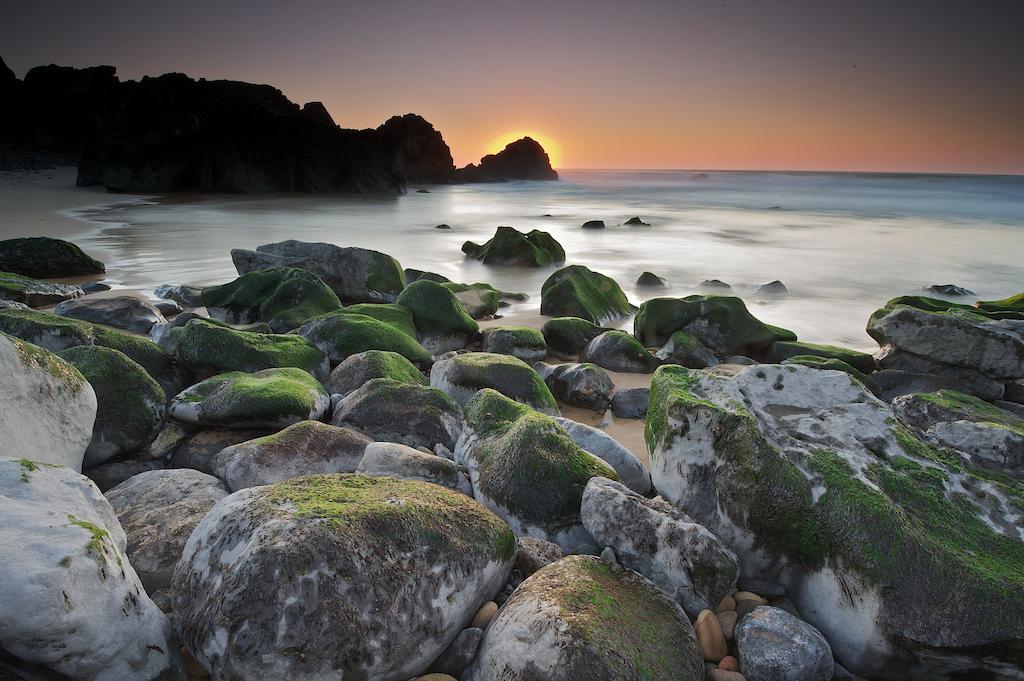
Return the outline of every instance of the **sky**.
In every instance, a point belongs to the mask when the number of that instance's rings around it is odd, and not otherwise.
[[[271,83],[296,102],[322,100],[339,125],[356,128],[375,127],[395,113],[419,112],[442,132],[459,166],[472,162],[526,133],[546,144],[556,168],[759,169],[1024,173],[1024,0],[766,0],[611,2],[600,0],[521,0],[497,3],[478,0],[269,1],[230,2],[171,0],[83,2],[58,1],[9,4],[0,23],[0,55],[20,78],[32,66],[48,63],[76,66],[112,64],[122,79],[179,71],[197,77]]]

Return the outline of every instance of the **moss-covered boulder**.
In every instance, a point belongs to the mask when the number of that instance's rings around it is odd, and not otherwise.
[[[662,496],[723,538],[741,559],[741,573],[779,582],[807,620],[826,635],[839,659],[859,675],[885,677],[891,669],[914,668],[921,678],[957,674],[983,676],[995,666],[1006,664],[1020,674],[1021,662],[1013,653],[1024,641],[1024,546],[1016,520],[1022,511],[1024,484],[965,463],[965,458],[916,438],[884,402],[877,400],[847,374],[793,365],[751,365],[731,379],[673,366],[661,367],[653,378],[646,433],[653,482]]]
[[[491,353],[468,353],[453,356],[435,363],[430,372],[430,385],[445,392],[462,405],[466,405],[478,391],[484,388],[491,388],[505,396],[549,415],[559,415],[556,401],[540,375],[523,361],[511,356]]]
[[[444,282],[443,286],[453,293],[462,305],[466,312],[472,319],[477,320],[493,317],[497,313],[500,303],[501,293],[490,285],[485,283],[463,284],[465,283]]]
[[[614,382],[605,370],[595,364],[589,363],[549,365],[538,363],[533,366],[542,377],[556,399],[571,406],[589,409],[600,412],[606,411],[611,403]]]
[[[520,326],[495,326],[482,330],[482,348],[484,352],[510,355],[518,358],[531,365],[535,362],[544,360],[547,355],[547,347],[543,334],[539,331],[530,327]]]
[[[717,365],[718,360],[714,353],[696,338],[688,333],[680,330],[673,333],[665,344],[655,352],[655,357],[663,363],[678,364],[690,368],[705,368]]]
[[[556,317],[577,317],[599,324],[630,315],[634,311],[621,288],[613,279],[580,265],[574,265],[557,270],[542,284],[541,299],[541,314]]]
[[[331,365],[337,365],[350,356],[370,350],[379,350],[397,353],[419,366],[425,367],[431,364],[431,355],[425,348],[399,328],[375,318],[360,314],[349,313],[342,310],[309,320],[295,332],[305,338],[327,355]]]
[[[659,364],[658,360],[652,355],[634,338],[623,330],[609,330],[594,338],[580,353],[580,361],[586,363],[592,363],[608,370],[633,373],[651,373]]]
[[[0,309],[0,332],[7,333],[54,352],[81,345],[94,345],[111,348],[120,351],[139,364],[161,385],[167,395],[174,395],[191,382],[190,373],[178,360],[152,341],[141,337],[128,334],[100,325],[30,310]]]
[[[996,315],[1004,314],[1008,318],[1024,319],[1024,291],[1000,300],[986,301],[979,301],[976,305],[977,308],[985,313]]]
[[[879,387],[876,381],[870,376],[860,371],[849,364],[839,359],[812,355],[794,355],[780,363],[784,365],[796,364],[824,370],[842,371],[852,376],[861,382],[873,393],[879,394]]]
[[[330,393],[335,394],[348,395],[361,387],[369,381],[376,378],[387,378],[401,382],[419,385],[427,385],[428,381],[421,371],[407,359],[398,353],[378,350],[370,350],[349,356],[332,371],[325,385]]]
[[[581,678],[599,681],[703,681],[706,672],[693,628],[683,610],[637,572],[609,564],[595,556],[570,556],[543,567],[518,587],[488,627],[475,660],[461,678],[465,681],[531,681],[538,678],[548,681],[574,681]],[[529,643],[524,655],[523,641]]]
[[[162,313],[151,303],[133,295],[100,298],[94,297],[65,301],[56,305],[54,311],[57,315],[103,325],[137,334],[148,334],[155,324],[167,322]]]
[[[583,490],[590,478],[600,476],[618,479],[611,466],[580,448],[563,428],[550,417],[512,400],[491,389],[483,389],[466,405],[467,436],[461,439],[455,453],[457,463],[468,466],[476,499],[506,520],[518,536],[528,535],[553,541],[568,551],[584,551],[596,548],[582,525],[579,513]]]
[[[646,346],[660,346],[669,341],[675,332],[682,330],[719,356],[740,355],[760,355],[775,341],[795,341],[796,337],[792,332],[765,323],[752,316],[740,298],[728,296],[704,295],[694,295],[683,298],[657,298],[646,301],[641,305],[634,321],[634,336]]]
[[[170,415],[178,421],[205,426],[221,426],[229,428],[281,428],[306,419],[320,420],[330,405],[330,398],[321,384],[306,371],[294,368],[274,368],[251,373],[233,372],[216,375],[201,382],[176,395],[170,406]]]
[[[94,389],[97,400],[96,418],[91,439],[85,452],[83,467],[97,466],[114,457],[143,449],[156,438],[163,426],[167,413],[165,393],[158,383],[141,366],[119,351],[99,346],[77,346],[61,352],[60,357],[75,366]]]
[[[360,303],[343,308],[341,311],[347,314],[359,314],[373,318],[390,325],[414,339],[416,338],[416,329],[411,312],[406,308],[396,303]]]
[[[463,243],[462,250],[468,257],[490,265],[504,265],[534,267],[556,266],[565,262],[566,256],[563,248],[549,233],[537,230],[524,233],[508,226],[499,226],[493,237],[482,245],[469,241]]]
[[[577,355],[593,338],[608,330],[588,320],[577,317],[558,317],[547,321],[543,325],[541,331],[549,348],[555,351],[571,355]]]
[[[257,322],[267,322],[273,331],[281,333],[297,328],[309,319],[340,309],[342,305],[336,294],[314,274],[305,270],[289,267],[275,267],[268,269],[246,273],[228,284],[207,287],[202,290],[202,301],[213,318],[235,324],[249,324]]]
[[[74,285],[49,283],[15,273],[0,270],[0,300],[21,303],[30,307],[41,307],[79,298],[85,295],[83,290],[79,287]]]
[[[43,464],[60,465],[80,473],[84,454],[90,442],[97,410],[97,398],[95,392],[83,375],[73,365],[44,349],[0,332],[0,374],[3,378],[3,387],[0,391],[0,457],[19,459],[28,457]]]
[[[337,678],[340,673],[366,679],[407,679],[424,673],[467,624],[475,612],[503,586],[514,560],[515,537],[504,522],[469,497],[433,484],[382,477],[343,474],[309,476],[234,493],[217,504],[193,532],[173,580],[174,610],[182,642],[216,678]]]
[[[866,374],[871,373],[876,370],[874,358],[870,354],[832,345],[825,345],[794,341],[776,341],[769,347],[768,355],[772,362],[780,362],[798,356],[814,356],[829,359],[840,360],[860,372]]]
[[[436,282],[421,280],[409,285],[399,296],[397,302],[411,311],[421,344],[434,354],[463,348],[478,335],[479,328],[476,322],[471,318],[455,295],[443,285]]]
[[[431,450],[438,444],[452,450],[463,430],[462,407],[442,391],[430,387],[383,378],[375,378],[347,396],[337,406],[332,417],[332,424],[361,432],[377,441],[395,442],[415,447],[424,447]]]
[[[328,376],[329,366],[326,355],[305,338],[297,335],[254,333],[237,330],[198,319],[193,319],[183,326],[177,336],[175,344],[177,357],[198,374],[205,375],[233,371],[252,372],[269,368],[292,367],[303,369],[323,380]]]
[[[76,245],[67,241],[48,237],[30,237],[10,239],[0,241],[0,270],[25,275],[30,277],[49,278],[105,273],[104,264],[88,256]]]

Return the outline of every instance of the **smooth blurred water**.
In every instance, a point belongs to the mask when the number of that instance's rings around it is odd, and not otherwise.
[[[863,331],[868,315],[888,299],[936,283],[955,283],[973,290],[982,298],[1001,298],[1024,289],[1024,177],[822,173],[708,172],[705,180],[688,171],[565,171],[562,181],[429,187],[430,193],[410,193],[400,197],[302,196],[177,197],[159,200],[130,200],[77,215],[98,223],[97,229],[84,237],[82,246],[106,251],[110,279],[119,286],[150,289],[161,283],[219,284],[236,276],[228,251],[290,238],[372,248],[391,254],[406,267],[435,271],[459,282],[487,281],[504,290],[524,291],[535,297],[519,311],[537,309],[541,284],[552,270],[491,267],[465,260],[460,250],[463,240],[488,240],[498,225],[549,231],[565,246],[569,264],[583,264],[615,278],[635,303],[656,295],[688,295],[706,278],[728,281],[760,319],[795,330],[803,340],[869,348],[874,345]],[[792,292],[783,300],[757,300],[748,293],[751,286],[779,278]],[[633,282],[646,269],[668,279],[668,292],[635,291]],[[581,223],[602,218],[608,226],[604,231],[581,230]],[[652,225],[648,227],[621,226],[634,214]],[[451,225],[451,231],[434,229],[439,222]]]

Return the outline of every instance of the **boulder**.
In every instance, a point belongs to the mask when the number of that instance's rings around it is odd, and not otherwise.
[[[752,316],[741,299],[729,296],[703,295],[694,295],[683,298],[656,298],[643,302],[634,320],[634,336],[646,346],[659,346],[665,344],[678,331],[683,330],[718,356],[759,354],[777,340],[796,340],[795,335],[786,330],[766,324]]]
[[[648,271],[644,271],[637,279],[635,285],[638,288],[648,288],[663,289],[667,288],[667,283],[665,279]]]
[[[143,449],[157,437],[163,427],[167,414],[165,393],[158,383],[138,364],[119,351],[99,346],[77,346],[61,352],[60,357],[74,366],[89,383],[95,392],[97,405],[96,416],[91,439],[84,455],[83,467],[92,467],[118,456]]]
[[[160,300],[153,303],[153,307],[166,319],[176,316],[184,311],[180,304],[171,300]]]
[[[954,284],[934,284],[923,288],[924,292],[952,297],[963,297],[976,295],[973,291]]]
[[[1024,318],[1024,291],[1013,295],[1001,300],[985,301],[980,301],[976,304],[976,308],[984,313],[997,318],[1005,318],[1020,319]]]
[[[440,283],[445,283],[450,282],[450,279],[438,273],[410,268],[405,268],[404,273],[407,285],[421,279],[433,281]],[[434,229],[452,229],[447,225],[437,225]]]
[[[479,607],[501,587],[510,572],[516,543],[506,524],[471,499],[433,484],[382,477],[340,474],[302,477],[273,485],[242,490],[223,499],[204,517],[187,543],[173,580],[174,613],[180,635],[187,648],[215,678],[335,678],[341,669],[360,678],[404,680],[422,673],[454,640]]]
[[[797,364],[819,369],[841,371],[850,375],[865,385],[870,390],[877,395],[879,394],[879,386],[872,377],[861,372],[852,366],[841,360],[837,359],[811,355],[796,355],[782,361],[782,365]]]
[[[399,263],[392,257],[376,251],[353,247],[344,248],[331,244],[287,240],[261,246],[254,251],[232,249],[231,257],[239,274],[283,266],[299,268],[311,272],[329,286],[345,304],[360,303],[393,303],[405,285],[404,273]]]
[[[602,220],[589,220],[584,222],[581,226],[582,229],[597,230],[602,230],[606,228],[605,222]]]
[[[397,353],[417,365],[423,367],[430,366],[431,354],[420,344],[397,327],[369,316],[338,311],[311,320],[296,330],[296,334],[308,340],[326,355],[332,365],[337,365],[350,356],[370,350],[379,350]]]
[[[754,287],[752,293],[756,296],[775,298],[788,296],[789,292],[788,287],[782,282],[777,280],[767,283],[758,285]]]
[[[622,484],[602,478],[591,478],[584,492],[580,512],[585,527],[599,545],[612,547],[621,564],[644,575],[684,608],[689,616],[695,618],[703,610],[712,608],[735,590],[739,569],[738,558],[718,537],[664,500],[658,499],[651,500]]]
[[[10,239],[0,241],[0,271],[40,278],[54,278],[105,273],[104,264],[87,255],[75,244],[63,240],[46,237],[31,237]]]
[[[705,368],[717,365],[718,360],[713,352],[706,347],[692,335],[680,330],[673,333],[665,344],[655,353],[655,357],[663,363],[678,364],[690,368]]]
[[[488,284],[482,283],[468,284],[449,282],[443,282],[443,286],[453,293],[468,315],[475,320],[488,319],[493,317],[500,307],[501,293]]]
[[[683,610],[637,573],[604,562],[593,556],[570,556],[545,567],[526,580],[505,603],[485,633],[475,660],[461,678],[465,681],[529,681],[540,678],[549,681],[574,681],[580,679],[605,681],[703,681],[705,672],[693,629]]]
[[[154,324],[167,322],[162,314],[152,304],[133,296],[120,296],[105,298],[86,298],[78,300],[66,300],[55,307],[54,311],[57,315],[99,324],[122,330],[140,334],[148,334]]]
[[[436,484],[472,496],[472,490],[468,480],[458,468],[454,462],[444,457],[426,453],[403,444],[388,442],[375,442],[367,445],[364,455],[358,464],[356,472],[365,475],[391,477],[406,480],[416,480]]]
[[[549,365],[538,363],[534,365],[555,397],[568,405],[604,412],[610,406],[614,382],[602,368],[593,363]]]
[[[555,420],[503,396],[494,390],[484,388],[466,406],[467,426],[455,450],[456,462],[468,468],[475,498],[508,522],[517,536],[533,536],[555,542],[568,552],[596,548],[581,523],[579,511],[583,489],[590,478],[598,476],[617,478],[614,470],[600,459],[582,450]]]
[[[4,652],[4,666],[21,679],[20,670],[32,678],[90,679],[98,681],[185,679],[172,626],[147,595],[125,552],[126,537],[111,506],[91,481],[71,469],[27,460],[0,459],[0,505],[4,510],[4,522],[0,524],[0,543],[5,555],[0,562],[0,597],[5,615],[0,632],[0,647]]]
[[[565,557],[565,553],[560,546],[552,542],[534,537],[524,536],[517,539],[517,550],[515,567],[524,577],[528,577],[542,568]]]
[[[457,180],[464,182],[488,182],[512,180],[558,180],[557,171],[552,169],[548,155],[538,142],[527,136],[506,145],[502,151],[484,156],[478,165],[471,164],[457,171]]]
[[[565,262],[566,255],[561,245],[547,232],[536,230],[524,233],[508,226],[499,226],[493,237],[482,245],[467,240],[461,248],[466,256],[489,265],[537,267],[556,266]]]
[[[863,374],[869,374],[877,369],[873,358],[870,354],[830,345],[823,345],[794,341],[775,341],[768,349],[768,357],[774,362],[781,362],[796,356],[813,356],[825,359],[835,359],[844,362]]]
[[[785,611],[771,606],[759,606],[739,622],[735,634],[739,657],[745,678],[751,681],[829,681],[833,679],[834,665],[830,645],[817,629]]]
[[[183,285],[160,285],[154,289],[154,295],[158,298],[173,301],[185,308],[196,308],[204,306],[202,299],[202,288],[193,286]]]
[[[386,378],[410,384],[427,385],[427,379],[410,361],[398,353],[379,350],[369,350],[348,356],[332,371],[325,385],[326,389],[333,394],[348,395],[361,387],[369,381],[376,378]]]
[[[556,317],[578,317],[596,324],[600,324],[629,315],[633,310],[622,290],[614,280],[580,265],[574,265],[557,270],[543,283],[541,293],[541,314]]]
[[[370,317],[387,324],[416,340],[417,334],[412,313],[406,308],[396,303],[358,303],[346,307],[338,312],[346,314],[358,314]]]
[[[430,385],[442,391],[464,406],[483,388],[492,388],[503,395],[549,415],[559,415],[556,401],[540,375],[522,360],[506,355],[487,353],[467,353],[443,359],[435,363],[430,372]]]
[[[580,362],[590,362],[606,369],[614,371],[636,373],[652,373],[659,364],[658,360],[645,349],[643,345],[625,331],[617,330],[608,330],[591,340],[580,354]]]
[[[212,318],[235,324],[268,323],[274,332],[284,333],[297,328],[309,320],[340,309],[342,305],[336,294],[314,274],[304,269],[282,266],[245,272],[231,283],[203,288],[201,298]]]
[[[428,681],[445,681],[458,679],[475,657],[481,640],[483,636],[483,629],[475,627],[470,627],[463,630],[431,667],[432,674],[418,678]]]
[[[521,326],[495,326],[482,330],[482,352],[511,355],[518,358],[529,364],[544,360],[547,355],[547,348],[544,337],[540,331],[529,327]]]
[[[653,378],[646,430],[653,484],[665,499],[720,536],[740,558],[742,573],[781,585],[804,617],[826,636],[837,656],[855,673],[879,679],[907,678],[906,669],[913,669],[913,678],[948,678],[956,674],[982,674],[1004,665],[1017,669],[1020,663],[973,655],[971,651],[986,647],[998,658],[1024,639],[1024,547],[1016,523],[1022,483],[1006,476],[995,476],[917,438],[886,406],[846,373],[792,365],[749,366],[731,378],[674,366],[661,367]]]
[[[214,475],[213,463],[215,458],[224,448],[278,432],[276,428],[204,428],[196,430],[194,426],[189,426],[172,421],[167,423],[183,428],[187,428],[189,432],[176,444],[174,444],[167,455],[169,468],[190,468]]]
[[[320,383],[305,371],[293,368],[278,368],[251,373],[229,372],[211,377],[178,394],[171,403],[169,412],[172,418],[187,423],[204,426],[221,426],[231,428],[281,428],[306,419],[319,420],[330,406],[330,398]]]
[[[215,477],[190,469],[170,469],[144,472],[130,478],[105,493],[127,537],[127,557],[146,590],[152,596],[170,589],[174,568],[181,556],[186,542],[197,524],[213,505],[228,494],[223,483]]]
[[[398,297],[397,302],[411,311],[419,340],[424,347],[434,354],[463,348],[478,335],[479,328],[476,322],[471,318],[455,295],[443,285],[433,281],[421,280],[408,285]]]
[[[90,443],[97,411],[97,395],[84,376],[71,364],[48,351],[0,332],[0,376],[4,377],[4,386],[0,393],[0,457],[13,458],[29,457],[41,463],[64,466],[76,472],[81,472],[84,455]]]
[[[439,443],[449,449],[454,447],[462,430],[462,409],[453,399],[440,390],[422,385],[402,382],[386,378],[376,378],[371,380],[344,398],[335,409],[331,422],[335,425],[355,430],[377,441],[397,442],[411,446],[432,449]]]
[[[367,437],[354,431],[325,424],[319,421],[305,420],[294,424],[276,433],[225,447],[212,460],[211,467],[214,474],[223,481],[231,492],[246,488],[270,484],[305,475],[332,473],[354,473],[367,447],[372,441]]]
[[[546,321],[543,325],[541,331],[548,346],[555,351],[576,356],[594,338],[607,330],[587,320],[576,317],[559,317]]]
[[[652,489],[650,475],[640,460],[616,440],[602,430],[564,418],[556,418],[556,422],[564,429],[579,447],[602,460],[614,469],[618,480],[626,487],[642,495],[648,495]]]
[[[14,273],[4,271],[0,271],[0,302],[5,303],[4,307],[15,307],[19,304],[28,307],[43,307],[82,297],[86,293],[78,286],[63,284],[49,283]]]
[[[894,370],[908,373],[940,377],[948,380],[950,387],[976,396],[987,401],[1001,399],[1005,391],[1005,382],[987,375],[973,368],[946,364],[902,350],[892,345],[884,345],[875,355],[876,364],[883,370]]]
[[[137,453],[121,459],[110,460],[102,464],[83,470],[83,474],[94,482],[99,489],[104,493],[122,483],[130,478],[145,472],[167,469],[167,461],[161,458],[152,459],[141,453]],[[157,594],[151,594],[155,599]]]
[[[636,419],[646,418],[649,402],[649,388],[629,388],[615,392],[612,397],[611,406],[614,416],[621,418]]]
[[[175,353],[182,362],[200,375],[207,375],[232,371],[253,372],[271,368],[292,367],[302,369],[321,379],[328,377],[329,363],[326,355],[303,336],[294,335],[258,333],[237,330],[198,319],[191,319],[177,332],[173,332]]]
[[[650,226],[650,223],[644,222],[639,216],[634,216],[625,221],[624,225],[629,226]]]

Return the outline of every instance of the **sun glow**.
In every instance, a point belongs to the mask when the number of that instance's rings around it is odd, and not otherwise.
[[[494,154],[504,149],[507,144],[525,137],[530,137],[540,143],[548,155],[553,168],[558,169],[561,165],[562,156],[560,145],[552,138],[544,134],[529,130],[515,130],[496,137],[486,146],[486,154]]]

